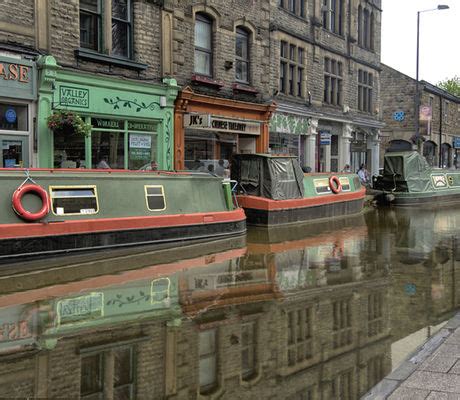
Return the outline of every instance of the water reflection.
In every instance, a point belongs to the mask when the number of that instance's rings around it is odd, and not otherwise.
[[[54,263],[52,271],[31,265],[25,270],[11,270],[15,275],[3,275],[0,283],[0,397],[22,397],[106,399],[218,399],[357,399],[392,370],[392,343],[446,319],[459,307],[458,284],[460,256],[458,226],[460,222],[460,212],[451,209],[416,212],[411,210],[381,209],[348,219],[249,231],[246,244],[242,242],[208,246],[192,246],[181,250],[127,255],[110,255],[90,261],[73,262],[72,268]]]

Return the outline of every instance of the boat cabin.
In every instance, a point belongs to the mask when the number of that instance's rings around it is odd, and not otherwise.
[[[231,179],[238,182],[244,194],[276,200],[296,199],[304,197],[304,186],[303,182],[304,174],[299,165],[296,156],[286,156],[266,154],[235,154],[231,166]]]

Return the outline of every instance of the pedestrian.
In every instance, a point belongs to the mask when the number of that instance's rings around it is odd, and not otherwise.
[[[158,169],[158,165],[156,161],[154,160],[152,160],[150,164],[150,170],[155,171],[159,170]]]
[[[345,164],[345,165],[342,170],[341,172],[346,173],[352,172],[351,171],[351,169],[349,164]]]
[[[365,186],[369,186],[370,183],[369,179],[369,173],[367,169],[365,163],[361,164],[359,169],[357,173],[360,180],[361,184]]]

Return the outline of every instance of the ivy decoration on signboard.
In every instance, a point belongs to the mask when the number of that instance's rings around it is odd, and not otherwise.
[[[151,102],[148,104],[144,102],[138,102],[137,99],[131,100],[122,99],[117,96],[114,98],[105,98],[103,99],[105,103],[112,105],[114,110],[119,109],[122,107],[126,108],[135,109],[136,112],[141,112],[139,111],[146,110],[155,111],[160,109],[160,104],[157,102]]]

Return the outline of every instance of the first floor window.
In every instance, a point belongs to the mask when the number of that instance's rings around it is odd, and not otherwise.
[[[347,299],[336,301],[332,304],[333,312],[333,348],[336,349],[341,347],[346,346],[352,343],[352,335],[351,312],[351,300]]]
[[[241,28],[237,28],[236,33],[236,47],[235,51],[236,63],[236,69],[235,67],[236,74],[235,79],[240,82],[247,83],[249,82],[249,36],[248,32]]]
[[[131,23],[131,0],[111,0],[112,6],[112,54],[127,58],[131,56],[131,32],[132,28]]]
[[[80,0],[80,45],[81,47],[99,51],[99,45],[101,33],[101,13],[102,15],[100,0]]]
[[[342,79],[343,73],[342,66],[342,62],[326,57],[324,61],[324,94],[323,99],[325,103],[333,105],[341,105],[342,103],[343,90],[342,85]]]
[[[103,391],[110,387],[113,392],[113,399],[118,400],[127,400],[134,399],[134,348],[130,346],[125,347],[115,348],[92,354],[84,355],[81,360],[80,375],[80,398],[87,400],[103,400],[107,394]]]
[[[206,330],[199,333],[199,377],[200,393],[206,393],[212,390],[217,384],[217,329],[211,329],[210,330]]]
[[[370,113],[372,110],[372,104],[373,82],[373,74],[361,69],[358,72],[358,110]]]
[[[242,371],[242,376],[244,380],[251,377],[255,374],[256,358],[256,327],[255,322],[249,322],[242,325],[241,347]]]
[[[197,13],[195,23],[195,72],[203,75],[212,76],[212,20],[205,15]]]
[[[312,351],[311,312],[310,308],[305,308],[287,312],[287,325],[288,339],[287,343],[288,359],[288,365],[294,365],[312,357]]]

